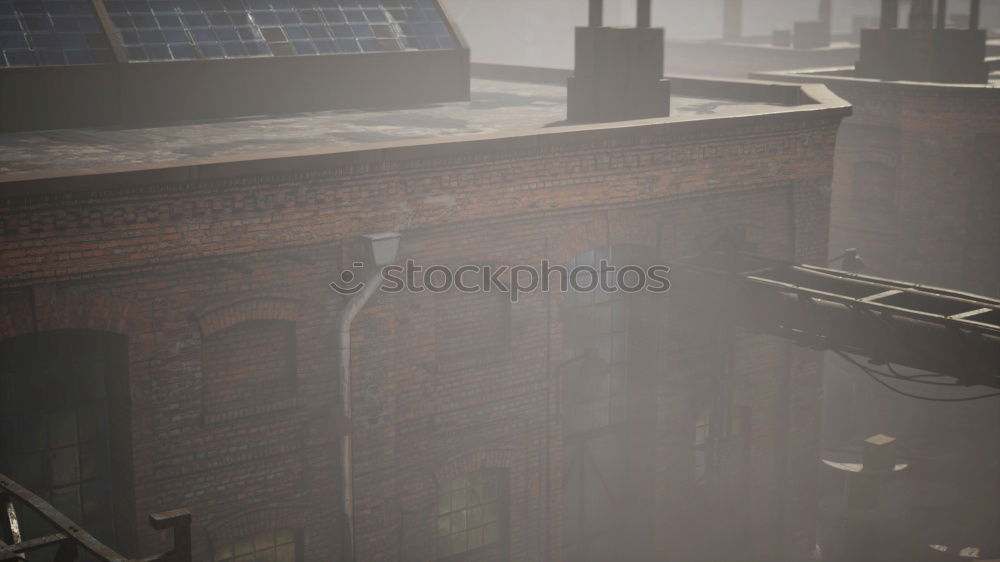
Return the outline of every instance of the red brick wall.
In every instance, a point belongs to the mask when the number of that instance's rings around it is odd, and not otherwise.
[[[196,560],[208,559],[211,546],[271,527],[302,527],[307,560],[329,560],[339,549],[335,320],[345,301],[326,285],[359,254],[354,236],[393,229],[403,232],[401,255],[425,263],[535,263],[544,256],[560,264],[589,249],[625,243],[646,246],[665,259],[695,253],[729,224],[749,224],[761,254],[816,263],[824,262],[834,140],[842,110],[815,111],[630,127],[600,127],[528,136],[76,179],[4,187],[2,252],[4,256],[3,336],[56,327],[91,326],[128,335],[136,520],[152,511],[188,505],[195,514]],[[352,333],[357,553],[361,560],[431,560],[437,488],[453,474],[500,467],[509,475],[509,544],[477,552],[477,559],[537,560],[559,558],[563,470],[557,402],[557,365],[564,357],[558,295],[530,294],[515,305],[427,294],[377,294],[354,322]],[[807,359],[786,396],[797,403],[786,428],[771,389],[789,370],[776,347],[747,348],[735,375],[764,380],[741,399],[755,406],[753,496],[766,517],[778,517],[769,489],[785,488],[789,498],[807,498],[815,465],[815,416],[804,415],[818,406],[818,378]],[[654,442],[631,452],[637,464],[653,465],[645,507],[663,515],[662,525],[673,528],[688,499],[673,495],[685,483],[689,421],[678,413],[690,391],[670,381],[693,377],[680,365],[682,350],[695,365],[714,353],[693,343],[679,348],[658,331],[656,361],[646,360],[663,425]],[[212,415],[212,376],[232,373],[220,392],[263,381],[285,365],[277,358],[294,348],[294,393],[277,400],[254,400],[231,415]],[[812,504],[788,500],[784,513],[790,550],[806,548]],[[162,544],[160,537],[139,524],[137,532],[144,554]],[[276,326],[293,324],[295,346],[280,344]],[[676,553],[696,539],[681,537],[659,546]],[[459,357],[457,344],[474,352],[475,362]],[[484,324],[501,313],[506,328]],[[781,481],[775,462],[794,475]],[[468,306],[473,325],[458,312]]]
[[[822,82],[854,106],[854,115],[846,120],[838,141],[832,203],[831,253],[837,254],[849,247],[858,247],[874,274],[992,295],[1000,295],[1000,253],[1000,195],[997,189],[997,151],[1000,145],[1000,92],[987,86],[908,83],[895,83],[811,74],[768,74],[761,75],[787,81]],[[877,163],[890,169],[892,180],[891,201],[883,208],[873,208],[865,199],[871,187],[855,183],[856,166]]]

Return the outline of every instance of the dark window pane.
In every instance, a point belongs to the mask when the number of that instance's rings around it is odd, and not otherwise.
[[[34,0],[16,2],[0,1],[0,47],[5,49],[4,57],[0,57],[0,66],[90,64],[98,61],[97,52],[110,48],[103,36],[96,43],[89,35],[101,28],[88,0]],[[37,51],[32,54],[24,50],[33,48]]]
[[[197,58],[197,54],[193,46],[186,44],[171,44],[169,48],[174,59],[182,60],[187,59],[193,59]]]
[[[37,63],[33,55],[30,51],[22,50],[9,50],[4,52],[6,59],[8,65],[13,67],[16,66],[35,66]]]
[[[143,60],[177,56],[175,45],[187,43],[189,34],[201,47],[206,58],[249,56],[271,56],[276,48],[260,45],[261,37],[272,43],[294,41],[294,51],[301,54],[345,52],[376,52],[418,49],[454,48],[457,44],[441,17],[435,1],[398,0],[124,0],[107,0],[105,4],[125,45],[143,48],[128,52]],[[32,26],[52,25],[46,14],[39,13]],[[82,22],[64,22],[59,29],[71,29],[73,25],[82,26]],[[45,0],[49,2],[87,2],[87,0]],[[279,29],[264,36],[262,28]],[[61,3],[58,10],[73,13]],[[135,31],[149,31],[136,36]],[[283,32],[283,38],[276,35],[277,31]],[[2,23],[11,28],[14,23]]]

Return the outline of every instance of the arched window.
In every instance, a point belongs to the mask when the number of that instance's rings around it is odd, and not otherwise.
[[[123,448],[128,447],[127,362],[127,339],[121,335],[88,330],[58,330],[17,337],[0,342],[0,428],[0,471],[44,499],[106,544],[115,545],[124,530],[116,527],[115,496],[126,492],[115,476],[131,469],[120,465],[129,456]],[[51,528],[30,510],[21,510],[21,528],[30,534]],[[119,509],[128,509],[128,505],[118,504]],[[31,556],[47,557],[40,552]]]
[[[229,544],[219,546],[213,549],[213,562],[256,562],[260,561],[275,562],[302,562],[301,533],[295,529],[283,528],[281,529],[269,530],[239,539]]]
[[[615,284],[614,275],[609,275],[603,284],[586,271],[601,272],[601,263],[615,264],[615,250],[606,248],[582,254],[567,264],[568,272],[580,271],[566,296],[563,312],[563,320],[566,327],[568,353],[571,358],[586,358],[567,370],[564,399],[565,414],[563,423],[565,434],[572,435],[603,428],[624,421],[627,374],[628,340],[627,305],[624,292],[614,290]],[[594,284],[593,290],[586,290]]]
[[[437,511],[437,558],[445,558],[498,544],[505,540],[508,508],[506,471],[498,469],[477,471],[455,478],[444,484],[439,492]]]
[[[745,469],[749,460],[750,433],[752,421],[752,408],[735,404],[728,400],[719,398],[704,404],[697,408],[693,425],[693,479],[693,483],[702,487],[710,485],[718,489],[729,489],[721,487],[738,486],[742,478],[746,477]]]

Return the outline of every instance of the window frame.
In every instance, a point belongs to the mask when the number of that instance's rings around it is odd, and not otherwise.
[[[568,370],[565,376],[563,399],[564,416],[563,427],[564,436],[569,439],[581,438],[606,432],[625,423],[628,415],[628,381],[630,368],[631,302],[622,291],[604,292],[599,285],[593,290],[585,292],[571,290],[565,294],[562,312],[564,323],[579,331],[581,323],[586,322],[589,330],[583,334],[569,333],[565,340],[571,356],[578,357],[592,349],[597,351],[597,356],[608,365],[608,372],[601,384],[605,387],[599,392],[590,392],[588,399],[577,400],[574,391],[593,384],[580,380],[585,374],[581,363]],[[612,246],[589,250],[577,256],[564,266],[571,272],[575,267],[590,266],[599,271],[601,262],[605,261],[611,265],[621,265],[616,256],[625,252]],[[590,420],[585,424],[572,425],[585,407]],[[608,279],[609,289],[615,285],[615,280]]]
[[[509,515],[510,511],[509,500],[509,470],[502,468],[486,468],[468,472],[441,485],[435,498],[433,526],[433,544],[434,560],[441,562],[452,562],[496,549],[501,549],[506,554],[509,539]],[[451,510],[444,513],[440,512],[441,496],[446,491],[452,494],[455,490],[451,488],[452,482],[459,478],[470,480],[478,476],[491,476],[496,478],[496,493],[495,497],[497,537],[495,541],[457,552],[441,554],[440,545],[440,540],[468,530],[468,526],[461,531],[440,535],[439,519],[445,516],[451,516],[459,511]],[[466,513],[472,509],[491,505],[487,502],[463,507],[461,512]],[[485,529],[488,523],[476,527]]]
[[[273,551],[277,556],[277,548],[290,544],[294,545],[293,562],[304,562],[304,552],[303,530],[299,528],[285,527],[270,528],[259,531],[249,536],[243,536],[217,547],[213,544],[211,562],[240,562],[237,556],[249,556],[254,557],[258,554]],[[257,538],[269,532],[272,536],[272,543],[269,548],[258,550],[256,546]],[[238,543],[248,541],[253,545],[253,549],[250,553],[236,554],[236,548]],[[290,531],[292,535],[292,540],[288,542],[277,543],[278,532]],[[221,560],[217,551],[225,548],[231,548],[231,554]],[[253,562],[253,558],[248,562]]]

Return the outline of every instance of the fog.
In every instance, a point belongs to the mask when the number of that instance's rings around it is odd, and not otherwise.
[[[583,0],[444,0],[444,4],[459,23],[471,48],[473,61],[484,62],[569,68],[573,65],[573,27],[586,25],[587,3]],[[707,39],[720,37],[722,28],[722,0],[660,0],[653,2],[652,24],[664,28],[667,39]],[[769,37],[774,30],[790,29],[795,21],[816,20],[818,0],[745,0],[743,10],[743,33],[747,36]],[[852,18],[856,16],[878,16],[878,0],[836,0],[833,6],[833,33],[847,33],[851,31]],[[605,3],[605,25],[635,25],[635,2],[627,0],[610,0]],[[991,1],[983,4],[983,21],[988,23],[1000,20],[1000,6]],[[968,13],[968,0],[951,0],[950,9],[955,13]],[[705,74],[714,74],[711,68],[705,68]],[[671,54],[669,49],[666,54],[668,65]]]
[[[960,26],[974,0],[950,0],[951,28],[871,30],[859,46],[858,18],[878,21],[880,0],[833,0],[832,31],[818,21],[819,0],[743,0],[742,39],[722,42],[723,0],[653,0],[651,28],[635,28],[636,0],[606,0],[603,26],[582,29],[579,61],[573,47],[588,16],[587,0],[441,0],[456,26],[429,0],[290,0],[88,1],[94,20],[65,18],[68,2],[0,2],[0,40],[27,45],[28,27],[68,26],[113,62],[31,66],[36,49],[0,50],[0,168],[0,559],[22,548],[27,562],[90,560],[143,562],[962,562],[1000,559],[1000,59],[983,60],[983,34]],[[929,16],[940,1],[901,0],[901,28],[910,12]],[[823,45],[777,44],[802,22]],[[983,4],[981,28],[1000,28],[1000,0]]]

